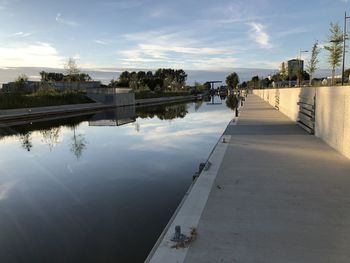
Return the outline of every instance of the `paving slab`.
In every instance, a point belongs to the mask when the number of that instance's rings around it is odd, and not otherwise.
[[[308,134],[288,118],[256,96],[251,94],[247,99],[236,125],[229,125],[225,133],[230,139],[197,226],[197,238],[187,249],[183,260],[175,261],[170,256],[166,262],[203,262],[286,263],[321,263],[350,262],[350,160],[345,157],[314,136]]]

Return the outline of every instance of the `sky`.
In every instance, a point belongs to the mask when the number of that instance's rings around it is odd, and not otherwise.
[[[330,22],[339,22],[342,27],[345,10],[350,13],[350,0],[296,0],[292,1],[278,0],[173,0],[54,0],[0,0],[0,21],[2,25],[0,33],[0,68],[13,67],[39,67],[62,68],[69,57],[74,57],[81,68],[99,69],[104,68],[131,68],[154,69],[162,67],[180,68],[191,70],[229,70],[235,68],[252,68],[277,69],[281,61],[297,57],[300,49],[309,50],[317,39],[322,45],[326,41]],[[320,68],[327,68],[326,52],[322,50],[320,58]],[[303,53],[303,58],[307,59],[308,53]]]

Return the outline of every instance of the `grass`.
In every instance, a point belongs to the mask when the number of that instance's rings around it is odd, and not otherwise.
[[[84,93],[79,91],[71,90],[60,91],[54,90],[40,90],[36,92],[29,94],[10,93],[8,94],[4,93],[0,94],[0,109],[6,109],[27,108],[38,107],[53,106],[73,104],[91,103],[94,102],[90,98],[86,97]]]
[[[182,96],[187,96],[191,95],[190,92],[161,92],[143,91],[138,91],[136,92],[135,93],[135,99],[137,100],[141,99],[158,98],[165,97]]]

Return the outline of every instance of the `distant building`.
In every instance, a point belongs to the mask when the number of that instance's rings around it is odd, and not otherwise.
[[[304,61],[300,59],[290,59],[292,60],[288,60],[286,64],[286,69],[288,76],[290,79],[298,75],[298,71],[304,72]]]
[[[23,84],[25,89],[30,92],[34,92],[35,91],[40,87],[40,82],[34,81],[25,81]],[[13,92],[17,90],[19,88],[16,82],[10,82],[6,84],[4,83],[2,86],[2,91],[5,92]]]

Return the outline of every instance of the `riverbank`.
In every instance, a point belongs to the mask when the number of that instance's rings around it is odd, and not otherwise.
[[[256,96],[252,94],[247,100],[238,120],[230,123],[223,136],[226,143],[219,142],[209,160],[211,164],[208,170],[202,172],[145,262],[268,262],[347,262],[350,255],[347,245],[350,241],[347,231],[350,227],[349,219],[350,209],[350,194],[348,190],[350,183],[350,161],[317,138],[308,134],[295,123]],[[181,232],[188,237],[188,241],[181,244],[171,241],[177,225],[181,226]]]
[[[64,117],[68,116],[72,114],[83,114],[96,111],[115,108],[116,106],[111,104],[93,103],[88,103],[84,104],[77,104],[56,106],[28,108],[5,110],[0,110],[0,122],[7,123],[13,121],[20,121],[26,119],[37,119],[61,116]],[[153,105],[157,105],[167,103],[175,102],[190,101],[196,99],[196,96],[193,95],[189,96],[184,96],[168,97],[148,99],[141,99],[135,101],[135,106]],[[124,105],[127,106],[133,106],[131,105]]]

